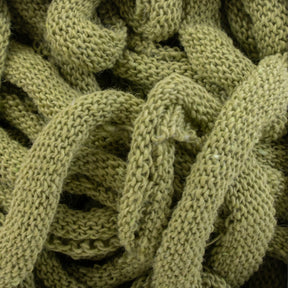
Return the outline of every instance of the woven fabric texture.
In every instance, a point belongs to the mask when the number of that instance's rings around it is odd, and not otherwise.
[[[126,288],[187,288],[286,287],[288,256],[288,0],[38,0],[0,0],[0,288]]]

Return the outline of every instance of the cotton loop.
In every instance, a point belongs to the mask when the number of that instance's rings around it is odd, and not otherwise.
[[[273,73],[276,77],[279,67],[283,72],[282,77],[286,77],[286,64],[279,55],[265,58],[252,75],[237,88],[231,98],[226,103],[226,108],[221,111],[213,129],[187,179],[183,197],[179,202],[173,214],[158,251],[155,263],[154,286],[165,286],[165,282],[175,284],[185,278],[183,285],[191,285],[200,286],[200,269],[203,258],[205,243],[213,229],[213,220],[216,216],[216,211],[223,202],[223,197],[229,185],[239,174],[247,160],[247,154],[261,138],[263,129],[272,119],[276,119],[282,114],[283,118],[282,127],[286,120],[286,104],[287,86],[283,85],[279,94],[274,92],[272,81],[269,80],[271,91],[266,93],[268,101],[272,101],[275,106],[271,106],[265,110],[260,111],[259,106],[264,99],[260,88]],[[183,253],[188,256],[186,261],[176,262],[181,264],[173,267],[174,274],[169,270],[165,271],[166,263],[178,257],[184,258]],[[231,144],[226,146],[224,141],[215,141],[216,134],[221,137],[223,132],[232,129],[229,133]],[[277,223],[273,220],[272,197],[269,205],[265,210],[270,212],[270,237],[273,235],[273,226]],[[220,161],[210,156],[216,150],[221,157]],[[274,81],[275,88],[280,83],[285,83],[284,78]],[[266,241],[266,248],[271,238],[262,235],[262,239]],[[181,275],[180,270],[184,278],[171,277],[171,275]],[[192,224],[184,230],[186,223]],[[253,104],[247,110],[250,100]],[[231,282],[235,285],[240,285],[244,283],[235,283]],[[204,207],[200,211],[196,207]],[[175,269],[179,269],[179,273],[175,273]],[[245,124],[245,129],[239,128]],[[205,228],[200,228],[205,222]],[[242,281],[247,279],[242,275]],[[230,265],[229,274],[232,275]],[[168,245],[174,245],[173,249]],[[270,67],[275,67],[271,71]],[[263,212],[263,216],[268,214]],[[210,222],[211,226],[206,225]],[[258,265],[262,264],[259,260]],[[210,209],[212,213],[208,214]],[[248,96],[253,94],[254,97]],[[255,87],[259,87],[256,91]],[[202,247],[198,245],[202,243]]]
[[[183,288],[225,288],[284,287],[287,281],[288,201],[288,8],[285,0],[264,1],[228,0],[151,0],[0,0],[0,288],[77,288]]]
[[[88,135],[89,130],[98,122],[98,124],[104,121],[116,121],[117,117],[113,116],[112,110],[106,114],[100,109],[102,113],[97,113],[97,108],[106,105],[101,102],[101,91],[99,97],[92,94],[82,98],[70,108],[70,106],[59,113],[43,130],[37,140],[33,145],[33,149],[28,152],[27,160],[23,164],[19,173],[24,176],[17,178],[14,190],[14,195],[9,212],[0,231],[1,255],[0,286],[17,285],[27,272],[31,272],[37,257],[42,248],[47,236],[47,231],[55,214],[60,194],[61,184],[66,176],[68,167],[75,150],[79,147],[79,142],[81,143]],[[125,110],[125,103],[128,96],[124,96],[121,104],[121,97],[115,98],[116,95],[112,92],[111,96],[105,99],[109,104],[109,99],[117,99],[114,112],[119,113],[119,121],[127,113],[129,113],[129,109]],[[61,147],[61,157],[54,158],[46,157],[46,153],[54,154],[53,150]],[[66,128],[59,133],[54,134],[55,128],[62,122],[66,123]],[[40,188],[39,181],[46,177],[47,173],[52,173],[52,178],[46,180],[46,184]],[[25,266],[18,261],[19,257],[29,259],[31,261],[26,261]],[[53,174],[49,163],[55,161],[54,169],[59,170]],[[61,133],[71,135],[66,139],[69,141],[62,142],[63,138]],[[38,212],[31,217],[29,215],[35,208],[35,203]],[[39,151],[42,156],[34,158],[37,152],[33,153],[34,149]],[[14,250],[9,248],[10,245],[17,245],[20,249]],[[48,194],[39,191],[38,188],[49,191]],[[85,118],[81,111],[84,111],[90,115]],[[34,185],[27,183],[32,176]],[[20,214],[27,210],[31,212],[24,215]],[[14,261],[19,264],[16,266],[11,266]],[[27,190],[27,195],[23,194],[23,189]],[[33,245],[26,245],[31,241],[33,241]],[[3,255],[9,255],[9,257],[3,259]],[[5,259],[10,259],[9,263],[5,263]],[[76,134],[70,132],[75,129]],[[17,235],[23,236],[17,239]],[[45,207],[42,207],[44,201]],[[124,114],[120,114],[122,110]],[[17,251],[16,255],[13,251]]]
[[[140,258],[142,254],[151,253],[149,250],[154,250],[152,243],[159,238],[158,234],[162,232],[163,228],[167,225],[167,219],[170,214],[170,209],[173,190],[171,190],[173,178],[173,166],[175,149],[174,144],[171,140],[177,138],[177,134],[184,133],[180,131],[185,129],[184,120],[179,121],[184,113],[188,114],[192,118],[190,121],[199,121],[202,128],[207,127],[209,122],[214,118],[213,112],[217,113],[219,105],[203,88],[187,78],[176,74],[173,74],[158,83],[151,91],[141,113],[136,120],[129,156],[129,164],[127,168],[127,174],[122,198],[120,202],[119,225],[119,236],[125,247],[128,251],[134,248],[131,242],[135,239],[133,235],[138,230],[140,244],[137,244],[140,250],[133,251]],[[163,216],[157,215],[156,211],[162,211],[166,210]],[[198,110],[197,102],[206,103]],[[190,136],[187,131],[187,138],[178,139],[183,141],[188,140]],[[195,134],[196,140],[200,144],[199,137]],[[141,228],[141,222],[145,224],[146,228]],[[166,162],[170,163],[166,167],[162,166]],[[147,220],[141,220],[142,217],[147,218]],[[156,247],[160,244],[155,242]],[[176,85],[181,82],[182,85]],[[142,157],[140,161],[138,157]],[[157,181],[161,179],[161,183]]]
[[[83,70],[97,72],[112,67],[123,50],[126,42],[126,28],[122,20],[110,10],[113,9],[112,5],[107,4],[107,14],[111,17],[106,25],[109,25],[109,29],[105,27],[105,20],[101,25],[100,19],[94,23],[89,20],[95,17],[94,11],[101,1],[94,1],[90,0],[84,1],[74,0],[76,1],[53,1],[49,7],[46,21],[47,33],[46,37],[50,47],[52,55],[61,63],[68,64],[82,68]],[[90,41],[94,38],[94,42]],[[68,29],[66,32],[66,26]]]
[[[127,0],[123,1],[119,0],[115,0],[115,3],[119,6],[120,15],[124,18],[126,22],[136,33],[141,35],[142,37],[156,41],[166,40],[178,31],[181,22],[182,16],[182,1],[177,1],[177,0],[157,2],[157,1],[136,0],[136,1]]]

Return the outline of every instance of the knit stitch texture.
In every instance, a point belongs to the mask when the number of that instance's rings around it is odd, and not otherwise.
[[[286,287],[288,256],[288,0],[4,0],[0,0],[0,288],[126,288],[187,288]]]

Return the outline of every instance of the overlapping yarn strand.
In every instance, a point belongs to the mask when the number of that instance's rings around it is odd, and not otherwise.
[[[162,0],[158,1],[136,0],[60,0],[0,0],[0,288],[48,288],[52,287],[93,288],[164,288],[193,287],[197,288],[284,287],[287,281],[288,245],[288,10],[285,0],[262,1],[230,0]]]
[[[273,56],[264,60],[248,80],[239,85],[221,112],[209,137],[197,157],[197,161],[191,170],[191,174],[188,176],[182,198],[179,202],[170,221],[164,236],[155,261],[155,286],[165,287],[163,283],[156,281],[167,281],[175,286],[183,279],[183,287],[189,287],[193,283],[195,287],[201,285],[199,272],[205,245],[212,230],[213,220],[217,210],[223,201],[224,192],[243,169],[242,163],[246,163],[248,156],[256,143],[261,139],[264,128],[276,120],[280,126],[275,132],[284,128],[287,115],[286,104],[287,87],[283,85],[283,90],[279,89],[278,84],[284,83],[288,75],[285,58]],[[277,223],[273,222],[273,202],[271,197],[270,204],[263,212],[269,219],[265,224],[271,224],[269,236],[264,234],[261,238],[269,242],[273,234],[273,226]],[[273,75],[277,76],[279,67],[282,71],[283,79],[273,85],[271,80],[266,79]],[[265,93],[267,99],[263,98],[262,90],[266,81],[270,83],[271,93]],[[171,271],[165,271],[166,264],[171,258],[182,266],[175,265],[170,267]],[[215,141],[215,137],[225,138],[224,133],[232,129],[228,134],[231,138],[224,141]],[[262,101],[276,105],[273,112],[273,106],[260,108]],[[274,90],[277,86],[280,91],[277,96]],[[231,271],[232,267],[228,265],[229,269],[228,273],[234,276]],[[230,248],[232,239],[228,237]],[[238,257],[234,253],[228,257]],[[177,261],[178,256],[182,258],[181,262]],[[223,273],[223,269],[219,269],[219,273]],[[234,222],[239,230],[240,226]],[[240,256],[244,256],[243,249]],[[241,275],[242,281],[246,279]],[[237,199],[240,203],[244,200]],[[239,217],[245,222],[244,217]],[[187,225],[185,230],[183,223]],[[183,261],[184,255],[187,260]],[[236,245],[235,250],[240,247]],[[250,194],[247,188],[246,193]],[[261,231],[260,226],[256,227]],[[268,118],[270,123],[266,123]],[[258,201],[262,198],[258,196]],[[200,211],[198,207],[203,207]],[[237,280],[233,276],[233,281]],[[213,212],[209,213],[210,208]],[[195,269],[194,273],[190,272]],[[179,278],[182,273],[183,277]]]

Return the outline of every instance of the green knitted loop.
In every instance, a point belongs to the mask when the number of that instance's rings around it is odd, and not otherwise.
[[[286,57],[275,56],[265,58],[256,70],[235,91],[222,110],[208,139],[198,156],[197,161],[193,167],[187,181],[183,196],[174,212],[167,229],[164,233],[161,246],[158,250],[155,266],[154,283],[155,287],[163,287],[168,283],[175,285],[180,282],[184,286],[200,286],[200,269],[203,258],[205,244],[212,229],[217,210],[223,202],[223,197],[228,187],[241,171],[253,146],[261,139],[262,132],[271,120],[279,118],[279,112],[285,122],[286,112],[286,105],[287,85],[283,85],[287,76]],[[222,138],[231,128],[226,141],[214,141],[218,137]],[[179,264],[175,267],[166,265],[172,260]],[[264,101],[271,103],[272,105],[261,108]],[[263,91],[266,82],[270,84],[263,94]],[[183,261],[177,261],[180,256]],[[274,234],[271,230],[270,237]],[[248,280],[242,277],[242,281]]]
[[[19,173],[23,176],[17,179],[14,191],[14,197],[12,201],[10,210],[0,231],[0,249],[1,253],[0,276],[0,286],[5,286],[18,284],[25,275],[32,270],[37,256],[41,250],[56,210],[59,199],[62,183],[67,174],[67,170],[74,154],[83,140],[88,137],[89,130],[97,124],[101,124],[107,121],[127,121],[127,117],[131,116],[131,110],[138,102],[129,96],[119,92],[106,91],[97,96],[93,94],[81,98],[74,104],[70,105],[58,114],[43,130],[31,149],[29,150],[29,154]],[[53,150],[57,149],[61,147],[62,153],[62,157],[53,158],[45,156],[46,152],[53,156]],[[64,124],[65,128],[57,133],[54,133],[56,127]],[[109,107],[109,111],[105,113],[102,107]],[[44,178],[46,183],[43,187],[40,183]],[[18,249],[10,249],[11,245],[19,247]],[[22,193],[23,189],[28,192],[27,196]],[[26,259],[25,264],[17,259]],[[31,213],[34,209],[36,204],[36,213]],[[107,95],[103,102],[103,93]],[[33,184],[29,183],[29,179],[33,179]],[[107,105],[109,102],[115,107],[112,111],[113,106]],[[62,141],[68,136],[67,140],[63,143]],[[14,261],[19,264],[13,266]],[[21,239],[16,236],[21,234]],[[41,157],[37,156],[40,152]],[[51,169],[55,169],[54,173]],[[50,178],[46,178],[50,174]]]
[[[150,288],[201,287],[205,288],[282,287],[286,286],[288,254],[288,152],[288,7],[285,0],[150,0],[0,0],[0,284],[0,288],[68,287],[77,288],[112,288],[117,287]]]
[[[99,23],[98,25],[90,21],[93,16],[93,10],[98,6],[100,1],[93,1],[89,0],[81,1],[77,0],[73,1],[64,1],[53,1],[49,7],[46,21],[47,33],[46,37],[50,47],[52,55],[61,63],[74,65],[84,70],[96,72],[112,67],[116,60],[122,52],[126,41],[126,28],[120,18],[115,18],[115,23],[109,25],[109,29]],[[71,28],[66,31],[66,26],[72,24]]]
[[[172,36],[179,28],[180,23],[182,16],[182,1],[173,0],[171,1],[156,1],[138,0],[134,1],[130,0],[117,0],[115,1],[118,6],[120,11],[120,15],[124,18],[126,22],[137,34],[141,34],[145,38],[150,39],[154,41],[158,41],[165,40]]]

